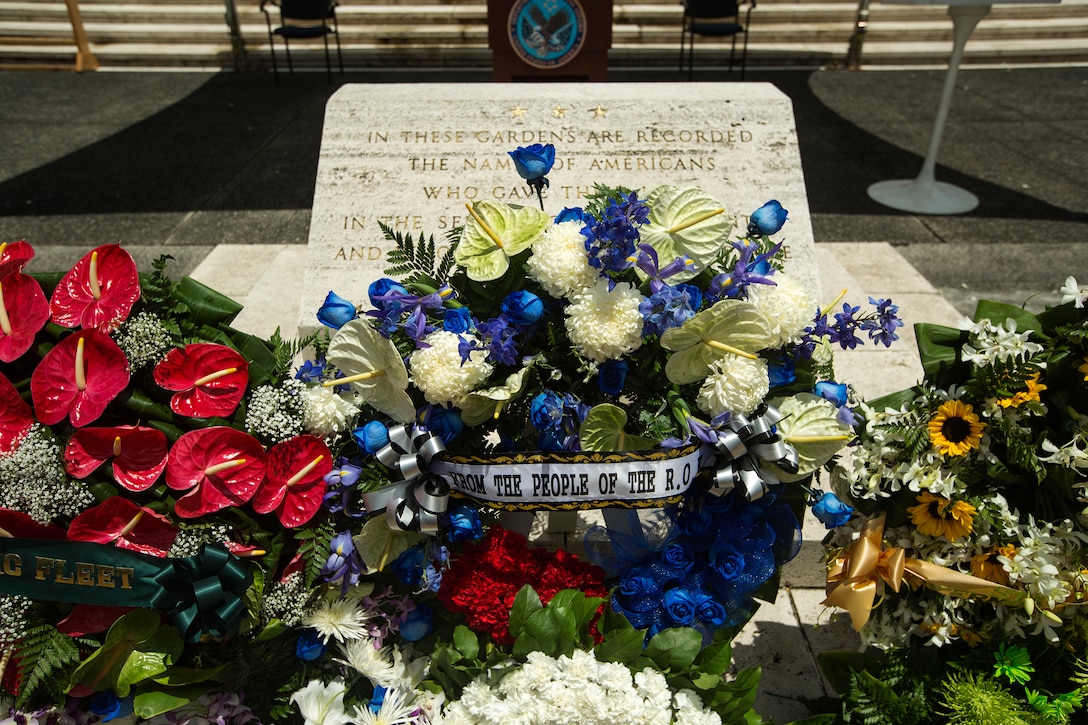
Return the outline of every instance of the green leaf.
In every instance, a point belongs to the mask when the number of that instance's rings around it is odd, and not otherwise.
[[[466,626],[460,624],[454,629],[453,640],[454,647],[465,659],[474,660],[479,656],[479,642],[478,635]]]
[[[702,649],[695,661],[696,668],[699,672],[720,676],[728,670],[732,660],[731,642],[726,642],[713,643]]]
[[[1012,319],[1016,321],[1016,329],[1019,334],[1030,329],[1036,333],[1032,337],[1037,339],[1038,335],[1043,333],[1043,326],[1037,316],[1020,307],[1002,302],[982,299],[977,303],[974,320],[978,321],[989,319],[995,324],[1004,324],[1007,319]]]
[[[852,671],[876,670],[877,665],[885,658],[882,651],[868,651],[864,652],[848,651],[828,651],[817,654],[817,661],[819,669],[828,682],[841,697],[849,694]]]
[[[699,313],[681,326],[666,330],[660,337],[660,345],[675,352],[666,363],[666,373],[669,380],[680,385],[702,381],[711,372],[711,363],[724,357],[728,351],[721,349],[722,345],[752,355],[771,344],[770,323],[759,309],[747,301],[730,299],[720,301],[710,308]]]
[[[715,688],[722,683],[723,679],[721,674],[701,673],[695,676],[692,680],[693,685],[697,688],[703,690],[709,690]]]
[[[422,533],[403,531],[395,531],[389,528],[385,516],[380,515],[370,518],[364,525],[360,533],[353,537],[353,541],[361,558],[372,572],[383,570],[409,548],[425,541],[427,537]]]
[[[549,221],[548,215],[538,209],[488,201],[481,201],[474,204],[471,208],[475,215],[470,217],[465,226],[459,243],[455,251],[455,262],[466,270],[469,279],[480,281],[490,281],[502,277],[509,268],[509,258],[529,249],[533,241],[542,233]],[[475,217],[482,219],[483,226]],[[492,238],[492,233],[498,240]]]
[[[80,663],[80,653],[74,639],[58,631],[54,626],[46,624],[34,627],[20,640],[14,654],[18,661],[21,678],[20,689],[15,705],[21,708],[37,693],[44,689],[46,696],[37,699],[59,701],[64,693],[63,686],[67,671]]]
[[[839,716],[833,713],[826,713],[799,720],[793,721],[786,725],[834,725],[834,724]]]
[[[554,610],[545,608],[529,615],[525,622],[522,636],[515,643],[514,654],[527,654],[529,650],[518,647],[518,642],[525,636],[538,643],[532,648],[542,651],[546,654],[551,655],[555,653],[561,644],[563,634],[568,631],[573,631],[573,621],[565,622],[560,620],[569,618],[569,612],[561,614],[564,610]]]
[[[651,191],[645,200],[650,210],[648,222],[639,229],[640,241],[651,245],[657,252],[661,266],[668,264],[681,255],[687,255],[695,264],[690,273],[682,273],[675,278],[681,282],[704,269],[716,259],[731,230],[735,220],[733,216],[725,211],[725,206],[698,187],[659,186]]]
[[[642,657],[644,652],[645,630],[630,629],[614,629],[606,636],[605,640],[594,648],[594,652],[598,660],[630,665],[638,658]]]
[[[689,668],[700,651],[702,644],[702,635],[692,628],[680,627],[664,629],[653,637],[646,647],[645,654],[652,659],[661,671],[682,672]]]
[[[539,595],[535,591],[530,585],[526,584],[518,592],[511,608],[508,627],[510,635],[516,639],[522,633],[525,623],[529,616],[543,608]]]
[[[610,452],[629,450],[646,450],[654,447],[655,441],[639,436],[625,433],[624,429],[628,420],[626,412],[617,406],[608,403],[595,406],[588,413],[579,430],[580,443],[583,451]]]
[[[214,327],[224,324],[229,325],[243,309],[242,305],[209,287],[189,277],[184,277],[179,281],[175,294],[190,309],[185,321],[194,326],[208,325]]]
[[[101,647],[80,664],[71,677],[71,685],[84,685],[95,690],[112,689],[121,697],[127,696],[132,683],[165,671],[166,660],[180,656],[184,644],[173,627],[160,627],[160,614],[146,609],[136,609],[124,615],[111,626]]]
[[[162,675],[153,678],[156,683],[172,687],[177,687],[206,682],[215,678],[225,669],[226,665],[195,668],[175,667],[168,667]]]
[[[915,330],[921,363],[927,379],[935,380],[940,377],[942,371],[951,371],[959,361],[960,348],[967,339],[966,332],[954,328],[927,323],[916,323]]]
[[[727,725],[744,722],[754,703],[761,674],[761,668],[753,667],[740,671],[732,682],[725,683],[715,693],[711,706],[718,712],[721,717],[723,725]]]
[[[168,691],[160,690],[142,692],[136,695],[133,702],[134,714],[142,720],[151,718],[184,706],[194,701],[207,692],[207,688],[202,686],[172,689]]]

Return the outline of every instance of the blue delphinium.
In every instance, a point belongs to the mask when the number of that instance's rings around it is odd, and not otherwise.
[[[694,316],[702,301],[702,296],[697,287],[687,284],[682,284],[672,287],[664,286],[641,301],[638,308],[644,319],[643,335],[655,334],[660,335],[670,328],[679,327]]]
[[[638,227],[647,222],[649,217],[649,207],[637,197],[637,192],[631,192],[619,204],[614,200],[610,201],[603,214],[601,219],[585,226],[582,231],[585,237],[589,263],[596,268],[608,271],[617,271],[629,268],[634,264],[636,244],[639,237]]]
[[[530,405],[530,419],[533,426],[539,433],[538,446],[541,450],[564,450],[573,451],[580,450],[578,432],[581,424],[590,409],[571,394],[560,395],[552,391],[546,391],[535,396]]]
[[[296,379],[309,384],[321,382],[326,365],[325,359],[320,357],[314,360],[306,360],[299,367],[294,376]]]
[[[887,347],[900,338],[894,331],[905,324],[897,316],[899,307],[892,304],[891,299],[882,299],[876,300],[870,296],[868,300],[876,309],[876,315],[863,321],[861,327],[869,333],[870,339]]]

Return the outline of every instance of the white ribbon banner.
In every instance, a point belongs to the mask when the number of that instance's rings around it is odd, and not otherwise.
[[[638,508],[664,505],[678,500],[690,487],[701,466],[711,465],[713,459],[703,447],[692,446],[668,452],[657,451],[646,454],[545,453],[500,455],[488,458],[451,456],[432,461],[429,472],[442,476],[450,485],[453,495],[462,495],[494,508],[511,510],[570,509],[586,509],[613,506]]]

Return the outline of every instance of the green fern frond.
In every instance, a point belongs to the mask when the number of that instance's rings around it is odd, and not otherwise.
[[[67,636],[48,623],[33,628],[20,642],[13,656],[19,661],[21,680],[20,692],[15,704],[21,708],[40,690],[44,690],[47,700],[54,702],[62,702],[68,682],[70,671],[78,665],[81,659],[78,644],[82,643],[90,647],[93,643]]]
[[[433,235],[426,237],[421,232],[416,240],[410,233],[404,234],[395,231],[383,222],[379,224],[385,238],[396,246],[388,252],[385,274],[391,277],[398,278],[406,285],[421,284],[437,288],[446,282],[453,260],[452,244],[448,247],[440,260],[437,256],[437,247]]]

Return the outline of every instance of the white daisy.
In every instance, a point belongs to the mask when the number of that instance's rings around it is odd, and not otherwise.
[[[382,704],[377,712],[373,712],[366,706],[356,706],[355,711],[355,725],[413,725],[418,722],[417,717],[421,708],[415,704],[415,694],[408,691],[390,689],[386,691]]]
[[[302,621],[304,626],[314,628],[321,636],[326,645],[331,637],[340,642],[364,638],[368,632],[364,624],[370,615],[367,611],[360,607],[357,601],[350,599],[341,599],[333,602],[324,601]]]

